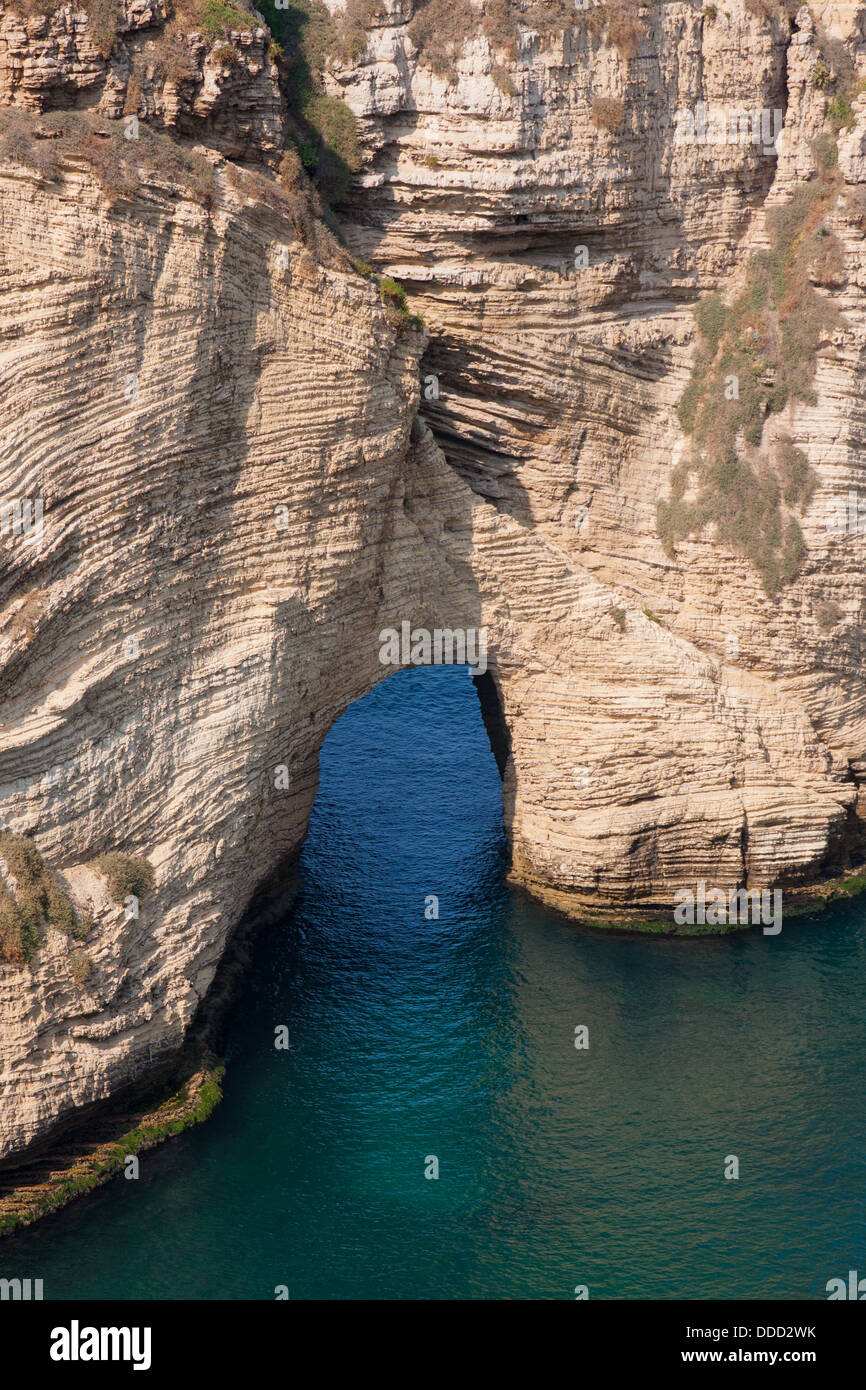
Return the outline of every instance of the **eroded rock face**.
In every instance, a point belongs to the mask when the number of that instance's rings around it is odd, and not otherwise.
[[[0,100],[19,108],[40,151],[58,145],[55,165],[8,156],[0,171],[0,499],[42,501],[41,532],[3,534],[0,580],[0,814],[3,828],[30,836],[93,927],[84,946],[95,968],[82,986],[71,975],[69,940],[48,928],[31,967],[0,963],[0,1158],[43,1138],[63,1115],[109,1094],[179,1047],[233,928],[258,884],[300,848],[315,794],[318,748],[335,718],[383,676],[380,633],[390,627],[482,629],[509,745],[503,789],[515,879],[576,916],[669,915],[677,888],[703,880],[720,888],[806,883],[839,871],[861,832],[857,809],[865,730],[861,676],[863,533],[827,531],[827,506],[860,487],[863,232],[840,196],[826,219],[844,251],[844,275],[831,293],[845,314],[818,354],[815,405],[793,402],[769,422],[805,451],[820,483],[801,521],[807,552],[798,577],[770,600],[748,560],[702,535],[666,554],[656,531],[656,504],[687,444],[674,410],[689,379],[697,293],[736,285],[750,247],[765,244],[764,213],[812,175],[825,98],[813,82],[818,42],[807,12],[767,23],[730,0],[713,21],[685,2],[645,11],[646,34],[631,60],[580,27],[548,42],[525,32],[515,61],[473,38],[448,82],[427,70],[407,37],[408,5],[371,30],[365,55],[327,78],[356,111],[366,161],[341,220],[351,249],[404,282],[428,332],[397,316],[313,219],[307,192],[285,193],[270,173],[285,143],[285,110],[263,27],[231,39],[242,59],[221,77],[211,45],[183,36],[199,75],[185,87],[139,61],[140,89],[129,99],[130,54],[160,42],[162,11],[144,8],[105,60],[78,11],[0,21]],[[194,187],[151,145],[134,184],[113,182],[98,129],[79,158],[56,134],[58,109],[114,124],[133,105],[156,128],[199,139]],[[777,154],[750,146],[676,143],[677,113],[703,102],[784,114]],[[89,864],[112,849],[148,858],[156,879],[138,918],[130,921]],[[863,180],[866,118],[863,97],[839,143],[839,169],[852,188]],[[837,6],[822,16],[841,35],[859,33],[860,8]],[[622,127],[598,125],[613,109],[622,101]],[[260,173],[240,170],[258,141]]]
[[[769,600],[755,569],[704,533],[666,555],[657,534],[656,507],[687,444],[674,410],[686,387],[695,340],[691,310],[696,292],[737,286],[751,248],[765,246],[764,211],[784,203],[814,175],[827,95],[815,82],[821,33],[847,39],[857,73],[866,72],[861,6],[815,6],[790,21],[780,9],[771,22],[733,0],[711,14],[685,2],[642,7],[643,37],[630,60],[577,19],[564,39],[524,32],[505,86],[498,54],[481,35],[466,48],[449,82],[420,63],[401,13],[372,32],[362,63],[329,78],[357,113],[367,160],[343,219],[347,238],[359,254],[403,280],[431,329],[422,371],[436,375],[440,398],[420,404],[449,462],[474,490],[559,556],[579,583],[593,575],[618,621],[553,625],[552,644],[562,643],[563,683],[515,700],[502,680],[514,755],[512,822],[515,875],[559,904],[661,901],[674,879],[789,881],[824,871],[855,804],[863,753],[863,534],[828,534],[830,507],[859,487],[863,424],[860,382],[864,342],[862,226],[845,211],[844,189],[825,221],[842,246],[844,271],[830,291],[845,314],[818,354],[814,405],[796,401],[765,423],[764,445],[785,434],[805,453],[820,483],[801,522],[808,552],[796,581]],[[728,119],[758,109],[774,143],[684,140],[683,112],[699,120],[700,103]],[[839,137],[839,169],[850,188],[862,182],[866,108],[858,96],[852,128]],[[622,102],[622,122],[612,130],[599,123],[603,102]]]
[[[49,15],[21,13],[14,5],[0,8],[0,105],[41,112],[57,109],[87,109],[112,120],[131,113],[145,118],[152,127],[203,140],[232,159],[276,162],[285,147],[285,108],[279,86],[271,36],[260,16],[252,12],[249,26],[231,30],[225,39],[215,43],[213,36],[166,22],[170,15],[166,0],[125,0],[119,30],[113,45],[94,25],[86,9],[66,3]]]
[[[209,982],[227,935],[259,881],[300,843],[314,795],[319,744],[338,713],[376,681],[384,585],[409,616],[419,574],[395,570],[388,554],[403,521],[404,459],[417,377],[417,335],[390,328],[375,289],[335,250],[331,266],[314,259],[278,205],[216,163],[217,203],[211,212],[153,176],[133,201],[109,210],[102,189],[84,168],[50,185],[19,167],[1,173],[4,497],[42,499],[42,531],[3,538],[3,820],[6,828],[31,834],[50,865],[74,872],[102,850],[118,846],[147,856],[158,880],[137,922],[121,925],[122,908],[104,904],[86,948],[95,965],[91,986],[80,992],[69,974],[67,940],[52,932],[31,970],[0,964],[4,1100],[0,1112],[2,1152],[34,1137],[61,1111],[102,1095],[178,1042]]]

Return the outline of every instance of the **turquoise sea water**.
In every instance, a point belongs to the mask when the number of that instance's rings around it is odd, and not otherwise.
[[[866,1266],[866,1008],[866,908],[851,905],[822,918],[787,924],[775,939],[755,931],[702,942],[608,937],[579,930],[505,887],[500,784],[467,670],[440,668],[399,672],[350,709],[330,733],[321,757],[321,785],[303,861],[305,888],[288,918],[262,941],[233,1016],[223,1105],[207,1125],[142,1158],[139,1181],[121,1179],[37,1228],[0,1243],[0,1275],[43,1278],[46,1298],[270,1299],[285,1284],[292,1298],[571,1298],[580,1284],[595,1298],[826,1298],[826,1280]],[[274,1050],[274,1028],[289,1026],[290,1050]],[[574,1049],[575,1026],[589,1026],[589,1051]],[[723,1179],[727,1155],[739,1157],[740,1180]],[[439,896],[439,920],[425,919],[425,898]],[[424,1178],[430,1155],[438,1158],[439,1178]]]

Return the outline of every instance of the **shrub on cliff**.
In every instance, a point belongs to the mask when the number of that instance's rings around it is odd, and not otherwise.
[[[62,163],[54,140],[38,140],[34,138],[34,121],[30,113],[11,109],[0,110],[0,159],[4,163],[17,163],[36,172],[47,182],[56,181],[62,170]]]
[[[850,129],[855,124],[855,117],[852,104],[848,95],[842,91],[834,95],[827,105],[827,115],[834,130],[838,132],[844,129]]]
[[[10,878],[15,881],[15,898],[6,884],[0,880],[0,958],[15,964],[28,964],[34,959],[39,947],[39,927],[43,922],[66,934],[84,940],[93,925],[88,919],[78,917],[68,896],[54,878],[36,847],[26,836],[5,832],[0,835],[0,857]]]
[[[236,47],[232,43],[225,42],[214,45],[211,51],[210,56],[213,61],[222,67],[233,69],[241,66],[241,57]]]
[[[286,189],[292,191],[304,184],[303,164],[299,154],[296,150],[290,149],[283,154],[278,167],[278,177]]]
[[[625,112],[623,102],[617,98],[595,97],[592,102],[591,113],[592,124],[597,128],[606,130],[611,132],[619,129],[623,125]]]
[[[530,0],[524,11],[526,23],[543,36],[563,31],[566,27],[579,25],[583,17],[581,10],[575,13],[576,6],[568,4],[568,0]]]
[[[39,946],[38,920],[34,913],[16,903],[4,884],[0,881],[0,961],[13,965],[22,966],[31,963],[37,954]]]
[[[21,894],[33,894],[40,890],[44,872],[44,865],[41,856],[33,843],[25,836],[6,832],[0,835],[0,853],[16,883]]]
[[[85,0],[84,6],[88,14],[91,37],[98,52],[102,58],[107,60],[110,56],[121,28],[125,21],[125,12],[123,0]]]
[[[317,93],[305,104],[304,117],[320,137],[315,172],[316,180],[328,202],[336,203],[344,198],[351,184],[352,174],[360,168],[361,159],[354,113],[338,98]]]
[[[143,903],[154,881],[154,870],[145,858],[138,856],[131,856],[115,851],[109,851],[97,857],[89,866],[107,877],[109,894],[116,903],[123,905],[127,897],[133,895]]]
[[[645,27],[639,13],[640,6],[637,0],[604,0],[603,4],[592,5],[586,10],[580,12],[580,17],[590,33],[597,36],[606,31],[608,41],[616,48],[620,56],[627,61],[635,55],[645,31]]]
[[[325,92],[323,77],[329,58],[337,55],[340,47],[340,24],[319,0],[294,0],[288,11],[273,11],[266,5],[263,11],[284,50],[284,70],[287,74],[286,87],[289,108],[297,128],[292,136],[303,164],[327,203],[336,203],[344,198],[361,161],[354,114],[343,101]],[[354,22],[373,12],[371,5],[358,0],[350,12]]]
[[[176,23],[170,23],[158,37],[154,46],[155,57],[153,70],[155,80],[165,80],[177,86],[184,82],[197,80],[198,69],[190,48],[185,41],[183,33]]]
[[[487,0],[483,22],[483,31],[491,47],[504,52],[513,60],[517,58],[519,29],[518,16],[511,0]]]
[[[424,62],[439,76],[447,76],[453,72],[454,64],[463,46],[466,37],[476,33],[480,16],[468,0],[426,0],[417,10],[408,27],[408,34]]]
[[[621,57],[629,59],[635,55],[645,32],[644,25],[638,13],[639,5],[636,0],[607,0],[606,8],[608,12],[608,39],[617,49]]]
[[[69,966],[74,982],[79,988],[83,988],[93,972],[93,962],[87,953],[79,948],[71,952],[69,958]]]
[[[386,276],[381,279],[379,288],[381,300],[386,310],[386,317],[393,327],[401,328],[409,326],[420,329],[424,326],[423,321],[419,316],[411,314],[405,290],[397,281],[390,277]]]
[[[815,614],[818,624],[822,631],[830,631],[840,622],[843,616],[843,612],[836,602],[832,600],[819,600],[815,607]]]
[[[251,29],[257,27],[258,21],[251,12],[227,0],[204,0],[204,4],[194,4],[191,14],[192,22],[207,35],[217,37],[226,37],[234,30]]]
[[[355,63],[362,55],[366,46],[369,28],[374,20],[383,16],[380,0],[347,0],[344,10],[337,20],[336,33],[331,50],[335,58],[340,62],[347,65]]]
[[[512,97],[516,95],[517,89],[515,84],[508,71],[500,65],[496,65],[492,68],[491,77],[495,85],[505,96]]]
[[[392,278],[387,276],[382,279],[380,286],[380,295],[384,301],[389,302],[403,314],[408,315],[408,304],[405,290]]]
[[[808,505],[817,487],[818,480],[803,451],[795,447],[790,437],[786,435],[779,440],[777,451],[777,465],[784,501],[789,505],[804,508]]]
[[[791,198],[768,212],[766,222],[770,249],[751,256],[740,292],[728,307],[717,293],[706,297],[696,308],[698,341],[691,378],[678,408],[681,425],[696,447],[689,464],[671,477],[670,496],[658,505],[658,533],[669,556],[677,543],[711,525],[716,540],[748,558],[760,574],[769,597],[796,575],[805,548],[799,524],[790,512],[808,507],[817,481],[804,455],[787,435],[781,437],[772,457],[761,451],[765,421],[793,399],[814,403],[813,380],[818,348],[839,320],[837,306],[815,289],[812,279],[844,273],[841,254],[831,235],[815,236],[837,192],[837,173],[827,161],[816,179],[797,189]],[[694,480],[690,501],[685,498],[689,476]]]

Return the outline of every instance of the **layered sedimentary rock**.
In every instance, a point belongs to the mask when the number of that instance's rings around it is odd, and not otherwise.
[[[357,113],[367,159],[343,218],[350,246],[406,283],[431,329],[423,370],[435,376],[438,399],[420,404],[451,466],[485,499],[563,557],[576,580],[596,577],[624,630],[610,622],[605,637],[581,624],[582,651],[561,686],[509,706],[508,680],[502,684],[514,755],[513,833],[516,874],[568,905],[563,889],[612,901],[657,900],[660,883],[704,873],[712,881],[788,879],[821,871],[854,804],[863,754],[862,533],[827,533],[828,508],[860,485],[863,432],[861,372],[864,341],[862,228],[839,197],[825,222],[844,248],[844,272],[833,294],[845,316],[818,353],[814,406],[796,400],[765,426],[765,441],[783,432],[804,451],[820,482],[802,523],[808,553],[797,581],[769,600],[755,571],[706,532],[666,555],[656,530],[656,506],[687,443],[673,409],[687,384],[695,333],[691,309],[697,292],[736,284],[751,249],[766,244],[763,214],[812,178],[828,94],[817,85],[818,33],[847,39],[856,72],[866,72],[857,6],[804,7],[792,21],[781,8],[676,4],[640,7],[643,34],[627,59],[578,16],[563,38],[524,31],[504,88],[496,48],[477,36],[446,80],[419,61],[401,11],[371,33],[363,61],[329,78]],[[700,105],[725,117],[762,114],[762,140],[690,136],[683,112],[700,119]],[[858,96],[851,128],[839,137],[839,170],[850,187],[862,182],[866,109]],[[599,124],[605,101],[622,103],[616,129]],[[840,611],[831,631],[819,621],[829,602]]]
[[[249,15],[249,26],[231,30],[230,41],[214,42],[213,35],[166,22],[170,7],[162,0],[134,0],[123,7],[117,34],[95,25],[86,8],[64,5],[50,14],[20,12],[13,6],[0,11],[0,103],[11,108],[42,112],[54,109],[89,109],[109,119],[135,114],[154,128],[204,140],[231,158],[261,161],[278,158],[285,147],[285,108],[277,77],[271,35],[258,15]]]
[[[351,251],[404,283],[426,329],[394,309],[315,219],[315,195],[273,176],[286,140],[286,104],[263,24],[231,34],[232,60],[194,30],[170,40],[186,54],[180,67],[153,56],[166,39],[160,9],[137,7],[107,58],[100,55],[86,14],[64,7],[49,18],[5,13],[0,24],[0,99],[13,110],[0,177],[0,499],[43,504],[41,528],[6,526],[0,578],[0,812],[2,829],[30,837],[82,916],[91,915],[88,978],[74,978],[71,939],[43,923],[39,952],[29,964],[0,963],[0,1158],[44,1138],[59,1119],[110,1094],[179,1048],[236,923],[259,883],[300,849],[315,793],[319,746],[335,718],[390,670],[379,659],[383,628],[484,629],[504,758],[504,806],[517,881],[581,918],[665,917],[681,885],[803,885],[839,873],[859,843],[858,788],[864,753],[861,530],[827,531],[828,507],[860,486],[863,231],[840,191],[825,219],[845,259],[831,295],[843,314],[818,351],[814,405],[795,399],[765,423],[804,451],[819,482],[801,521],[806,550],[798,575],[770,598],[752,564],[707,531],[664,550],[655,511],[688,444],[675,410],[690,377],[697,295],[739,283],[750,248],[766,244],[765,213],[813,176],[826,99],[814,78],[821,51],[809,12],[765,18],[730,0],[713,17],[685,2],[646,7],[632,57],[578,21],[562,37],[523,28],[514,58],[471,36],[447,78],[432,71],[408,35],[409,7],[381,12],[352,66],[332,64],[325,80],[355,110],[365,163],[339,216]],[[678,113],[702,103],[781,114],[779,145],[677,143]],[[147,858],[156,879],[136,918],[111,898],[92,861],[109,850]],[[855,95],[852,124],[838,135],[838,169],[851,188],[863,181],[866,109]],[[859,63],[859,8],[815,7]],[[122,117],[139,116],[142,134],[125,141]]]

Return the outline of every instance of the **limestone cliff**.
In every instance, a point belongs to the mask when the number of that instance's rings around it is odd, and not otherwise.
[[[324,97],[356,113],[359,167],[337,214],[350,255],[321,222],[327,213],[291,148],[319,175],[293,101],[293,67],[256,13],[169,15],[161,1],[131,0],[106,33],[104,8],[5,9],[0,20],[0,472],[5,524],[0,575],[0,830],[30,839],[81,923],[80,939],[40,917],[36,948],[0,963],[0,1158],[45,1138],[61,1118],[107,1096],[179,1048],[234,927],[259,883],[298,852],[315,795],[319,745],[338,714],[385,675],[378,636],[385,627],[486,628],[515,880],[580,918],[665,920],[682,884],[803,886],[841,873],[860,852],[859,786],[864,765],[862,527],[827,529],[828,508],[857,490],[863,429],[863,183],[866,130],[864,8],[830,3],[792,13],[766,0],[593,7],[562,18],[555,5],[514,6],[500,29],[490,5],[443,56],[406,0],[352,8],[353,37],[321,63]],[[769,504],[755,515],[780,536],[731,537],[692,451],[699,431],[678,409],[698,365],[714,369],[692,311],[713,290],[730,306],[749,282],[752,250],[778,253],[774,208],[796,208],[800,189],[819,190],[777,270],[784,277],[811,236],[802,279],[834,313],[821,320],[808,373],[772,397],[789,364],[768,344],[756,370],[758,427],[739,449]],[[700,107],[769,115],[771,143],[682,137]],[[148,861],[154,883],[131,908],[94,861],[111,852]],[[667,536],[658,521],[672,498],[703,519]],[[20,924],[23,885],[4,859],[8,921]],[[420,326],[362,262],[404,284]],[[772,488],[776,455],[802,476]],[[760,562],[768,547],[780,556],[774,579]]]
[[[329,76],[357,113],[366,160],[342,219],[351,248],[401,279],[431,329],[422,371],[437,376],[439,398],[421,406],[450,464],[471,488],[567,566],[572,579],[598,596],[595,610],[570,603],[544,619],[545,632],[563,665],[557,679],[534,631],[514,657],[497,641],[497,672],[512,743],[510,812],[516,876],[557,901],[660,902],[672,881],[792,881],[824,872],[850,828],[863,758],[863,531],[827,532],[828,510],[859,486],[864,421],[860,387],[864,341],[862,204],[845,196],[862,183],[866,109],[856,78],[866,71],[862,7],[832,4],[790,14],[776,4],[669,4],[633,7],[640,24],[624,54],[585,10],[558,36],[523,29],[510,60],[480,32],[445,76],[423,62],[399,6],[371,32],[362,60]],[[839,134],[837,185],[820,230],[833,235],[841,268],[829,292],[844,313],[816,351],[814,401],[794,399],[764,423],[764,449],[782,435],[805,454],[818,483],[801,523],[806,553],[796,580],[768,598],[759,571],[705,528],[666,554],[655,514],[688,443],[674,409],[688,384],[696,334],[692,310],[697,294],[718,288],[733,295],[752,249],[766,246],[765,214],[817,178],[816,136],[827,129],[828,84],[819,79],[841,53],[851,65],[852,114]],[[677,138],[701,104],[725,117],[758,109],[776,141]],[[513,589],[503,565],[502,586],[509,602]],[[533,675],[529,646],[544,669]]]

